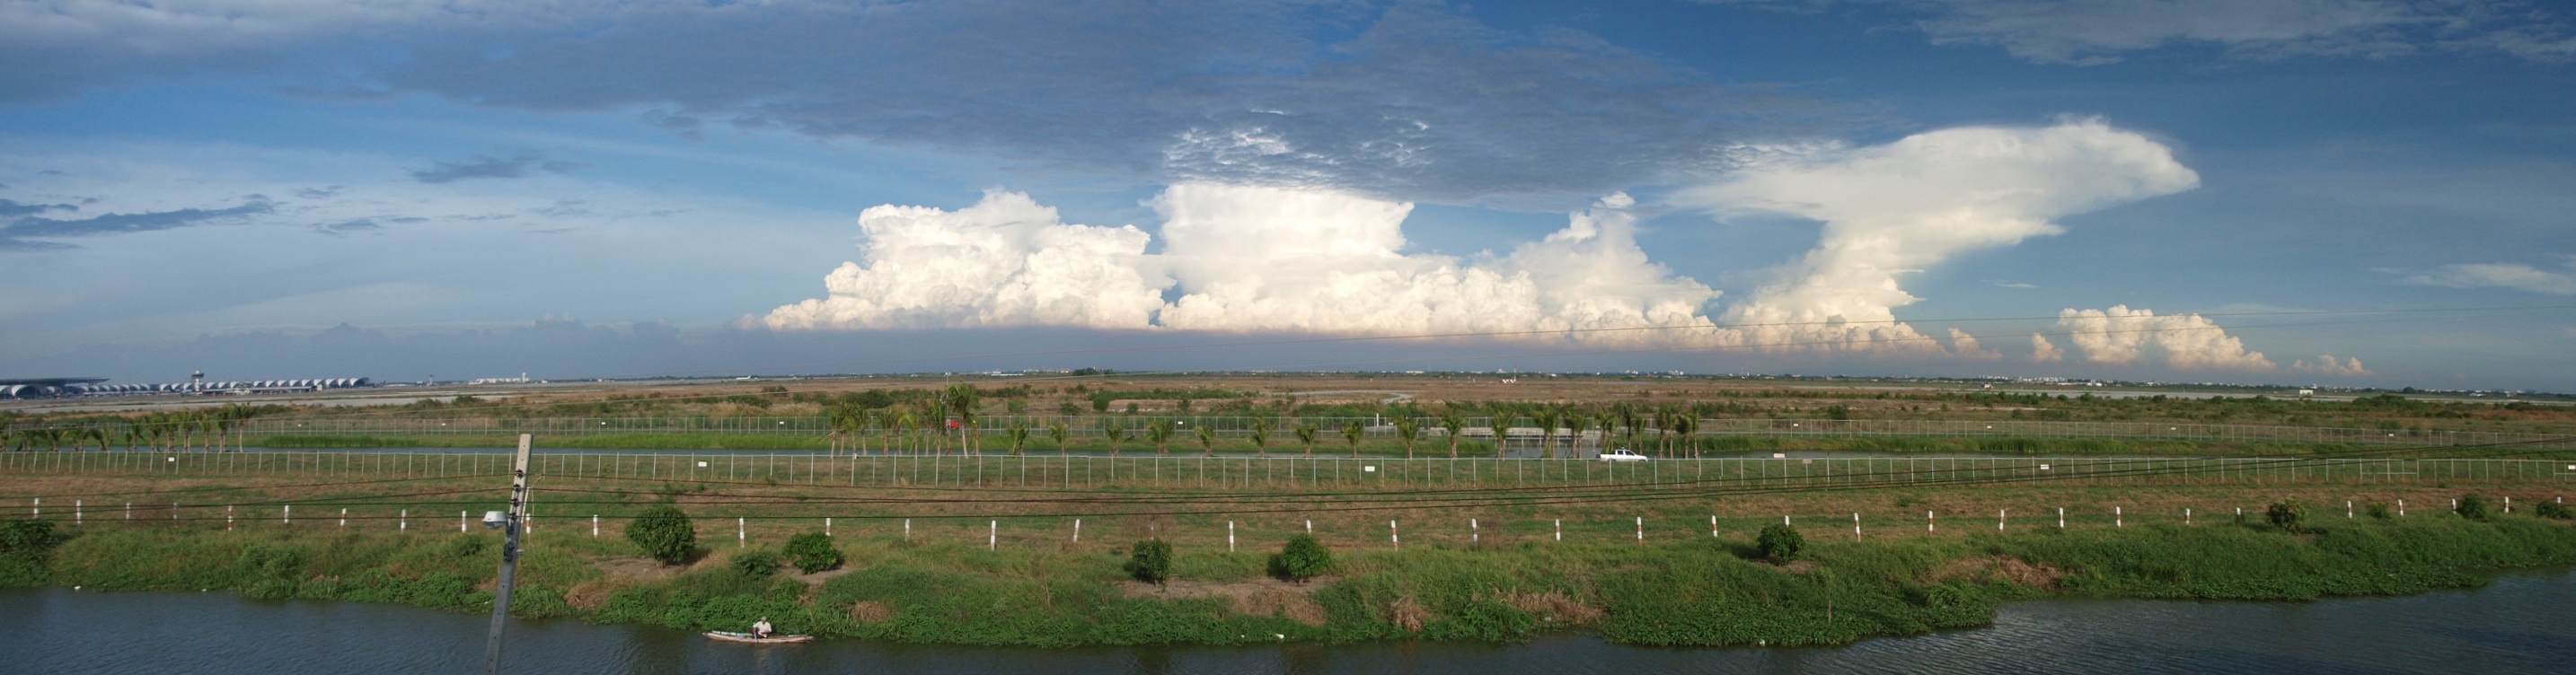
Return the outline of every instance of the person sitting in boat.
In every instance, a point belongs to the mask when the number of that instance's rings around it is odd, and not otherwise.
[[[765,639],[771,636],[774,629],[765,616],[759,619],[752,627],[751,636],[756,639]]]

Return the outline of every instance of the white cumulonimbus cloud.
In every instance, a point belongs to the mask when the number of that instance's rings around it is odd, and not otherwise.
[[[1604,197],[1543,239],[1469,257],[1409,252],[1402,228],[1414,205],[1328,189],[1208,183],[1177,183],[1145,203],[1160,216],[1158,252],[1143,229],[1069,224],[1022,193],[994,192],[960,211],[886,205],[862,213],[863,260],[843,264],[827,277],[828,296],[777,308],[759,321],[776,330],[994,326],[1074,326],[1104,329],[1404,335],[1504,334],[1515,338],[1626,346],[1750,348],[1777,351],[1882,352],[2001,358],[1967,333],[1951,329],[1944,344],[1895,319],[1894,309],[1917,301],[1898,283],[1902,274],[1945,262],[1960,253],[2063,231],[2054,219],[2193,188],[2198,178],[2161,143],[2092,119],[2035,128],[1980,127],[1929,132],[1873,148],[1801,149],[1683,193],[1680,201],[1721,216],[1781,212],[1821,222],[1820,243],[1742,301],[1716,308],[1719,291],[1653,261],[1636,241],[1635,202],[1624,193]],[[2087,361],[2199,368],[2272,368],[2198,315],[2166,317],[2116,306],[2111,310],[2069,310],[2059,322]],[[2058,359],[2057,347],[2034,335],[2034,359]]]
[[[2171,149],[2151,138],[2084,118],[2041,128],[1971,127],[1927,132],[1878,147],[1775,150],[1724,182],[1685,191],[1680,199],[1724,217],[1782,213],[1821,222],[1822,232],[1818,245],[1744,300],[1728,308],[1719,323],[1743,327],[1748,342],[1844,350],[1887,349],[1938,351],[1939,347],[1894,318],[1893,310],[1918,300],[1900,287],[1899,276],[1938,264],[1969,250],[2013,245],[2027,238],[2064,232],[2055,219],[2197,187],[2198,175],[2174,159]]]
[[[2365,368],[2358,358],[2348,358],[2339,360],[2331,355],[2319,355],[2316,362],[2312,364],[2304,360],[2295,361],[2291,369],[2295,371],[2331,376],[2356,377],[2374,374]]]
[[[2064,357],[2063,350],[2047,339],[2044,335],[2034,333],[2031,337],[2032,347],[2032,353],[2031,360],[2035,362],[2055,362],[2062,361]]]
[[[1503,256],[1471,261],[1443,255],[1405,253],[1401,225],[1413,205],[1329,191],[1194,183],[1173,186],[1149,202],[1162,218],[1163,251],[1147,254],[1148,234],[1131,226],[1113,228],[1068,224],[1021,193],[994,192],[966,210],[881,206],[863,212],[864,261],[845,263],[825,279],[830,296],[777,308],[761,321],[778,330],[1033,325],[1103,328],[1389,334],[1525,333],[1594,343],[1665,344],[1669,328],[1706,335],[1711,327],[1699,309],[1718,292],[1651,262],[1634,241],[1633,199],[1615,194],[1572,216],[1566,229]],[[1180,295],[1168,304],[1160,298],[1175,287]]]
[[[2088,362],[2119,365],[2156,365],[2185,370],[2272,370],[2275,365],[2259,352],[2247,351],[2240,339],[2226,334],[2218,324],[2197,314],[2157,315],[2153,311],[2116,305],[2106,309],[2063,309],[2054,328],[2062,333]]]

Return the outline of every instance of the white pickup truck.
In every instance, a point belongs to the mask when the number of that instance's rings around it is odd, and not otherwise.
[[[1600,461],[1649,461],[1648,457],[1624,448],[1620,448],[1603,452],[1599,456]]]

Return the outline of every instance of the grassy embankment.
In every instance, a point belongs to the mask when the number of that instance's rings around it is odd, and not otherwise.
[[[2069,456],[2209,456],[2338,457],[2384,453],[2391,447],[2340,443],[2228,442],[2144,439],[2068,439],[2001,437],[1980,438],[1881,436],[1812,437],[1711,435],[1699,438],[1699,451],[1710,456],[1781,452],[1854,452],[1859,453]],[[703,433],[613,433],[539,436],[538,444],[551,449],[746,450],[826,450],[832,446],[825,437],[782,434]],[[311,434],[259,436],[245,440],[250,447],[293,449],[374,448],[500,448],[516,446],[516,436],[496,434],[370,435]],[[1265,452],[1272,456],[1305,456],[1306,449],[1292,441],[1259,448],[1237,437],[1219,441],[1213,449],[1218,456],[1239,457]],[[1023,449],[1029,455],[1044,456],[1060,453],[1107,454],[1114,446],[1098,438],[1075,438],[1067,448],[1058,448],[1052,440],[1033,437]],[[1374,457],[1399,457],[1408,455],[1402,442],[1372,438],[1359,444],[1361,454]],[[1447,457],[1447,442],[1436,439],[1415,444],[1412,457]],[[1337,438],[1330,443],[1318,443],[1313,452],[1318,457],[1350,457],[1351,446]],[[1192,439],[1175,439],[1169,450],[1174,456],[1198,456],[1206,451]],[[1492,456],[1490,441],[1462,441],[1460,455],[1470,457]],[[1155,450],[1151,444],[1131,441],[1115,447],[1125,456],[1151,456]],[[2518,455],[2531,458],[2576,457],[2576,450],[2533,449]],[[1009,453],[1006,439],[986,438],[981,452],[989,456]],[[884,453],[878,439],[870,438],[867,455]],[[1651,441],[1640,449],[1661,455]]]
[[[1332,574],[1299,586],[1263,580],[1267,550],[1227,553],[1218,545],[1185,545],[1175,560],[1175,590],[1161,593],[1124,580],[1118,550],[1136,536],[1102,529],[1084,543],[985,550],[980,537],[901,538],[886,532],[840,539],[847,570],[827,577],[761,576],[737,570],[732,559],[758,551],[721,543],[695,564],[668,568],[641,561],[637,549],[614,536],[594,540],[570,528],[539,533],[523,559],[514,612],[699,630],[737,629],[764,615],[788,632],[916,642],[1058,646],[1089,644],[1227,644],[1293,640],[1443,639],[1514,640],[1545,630],[1584,626],[1615,642],[1655,645],[1834,644],[1871,636],[1984,625],[2003,600],[2053,596],[2302,600],[2334,595],[2398,594],[2481,584],[2485,570],[2576,564],[2576,527],[2518,514],[2483,521],[2418,512],[2405,518],[2326,518],[2297,533],[2259,524],[2148,524],[1848,541],[1816,537],[1799,560],[1784,565],[1758,555],[1742,533],[1656,544],[1563,542],[1523,536],[1362,551],[1343,544]],[[224,590],[253,597],[335,599],[474,611],[488,607],[497,536],[483,532],[444,535],[198,528],[103,527],[94,523],[43,551],[0,554],[0,585],[76,585],[99,590]]]

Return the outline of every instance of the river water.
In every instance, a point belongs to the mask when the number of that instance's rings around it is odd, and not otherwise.
[[[1305,644],[1235,648],[1180,647],[1032,649],[899,645],[848,640],[772,647],[716,643],[690,633],[648,627],[591,625],[565,620],[511,622],[503,670],[522,673],[807,673],[1352,674],[1917,673],[2576,673],[2576,571],[2505,576],[2485,588],[2393,598],[2358,598],[2296,603],[2053,600],[2008,604],[1991,628],[1865,641],[1834,648],[1657,649],[1611,645],[1584,634],[1551,635],[1513,646],[1430,643]],[[0,673],[468,673],[481,669],[487,617],[390,606],[306,601],[262,602],[222,594],[78,592],[64,589],[0,590]]]

